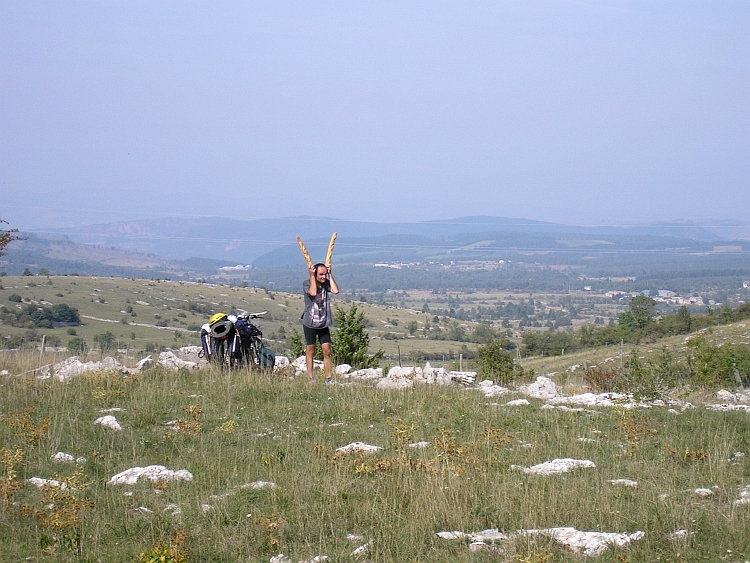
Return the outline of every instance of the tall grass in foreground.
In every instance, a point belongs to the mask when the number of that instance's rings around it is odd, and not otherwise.
[[[335,561],[352,560],[351,551],[370,540],[370,548],[358,561],[577,561],[577,557],[545,538],[516,540],[504,546],[505,554],[470,553],[465,542],[442,540],[434,532],[445,530],[477,531],[494,526],[504,530],[569,526],[591,531],[623,532],[646,531],[645,538],[623,549],[609,549],[598,561],[744,561],[750,557],[750,505],[732,505],[742,487],[750,484],[749,456],[733,459],[734,451],[750,453],[750,416],[746,413],[724,413],[695,408],[678,415],[659,409],[629,411],[620,409],[574,412],[540,409],[538,400],[528,406],[504,407],[507,398],[491,399],[460,387],[419,386],[403,392],[380,392],[370,385],[329,386],[247,372],[170,372],[157,368],[129,378],[107,373],[85,374],[66,384],[23,377],[3,377],[0,389],[0,561],[139,561],[139,555],[171,550],[191,561],[265,561],[281,551],[297,562],[323,553]],[[194,480],[118,486],[105,484],[110,477],[128,468],[155,464],[191,471]],[[593,460],[597,467],[557,476],[528,476],[510,465],[529,466],[559,457]],[[56,478],[77,485],[67,496],[23,484],[30,477]],[[92,423],[107,407],[126,409],[113,413],[124,427],[119,433]],[[335,453],[335,449],[357,440],[384,448],[373,455]],[[87,460],[80,464],[59,464],[49,458],[59,450]],[[637,488],[610,485],[610,478],[638,480]],[[274,482],[279,488],[252,489],[241,486],[258,481]],[[715,487],[713,495],[700,497],[694,489]],[[673,541],[671,532],[687,529],[687,537]],[[426,449],[409,448],[408,443],[430,441]]]

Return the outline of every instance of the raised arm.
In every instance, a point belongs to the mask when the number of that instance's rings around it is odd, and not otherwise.
[[[311,297],[315,297],[317,294],[317,289],[316,270],[314,265],[309,265],[309,284],[308,293]]]
[[[330,284],[330,289],[331,293],[335,294],[339,294],[339,289],[337,284],[333,277],[332,273],[332,269],[330,265],[328,266],[327,267],[328,273],[328,277]]]

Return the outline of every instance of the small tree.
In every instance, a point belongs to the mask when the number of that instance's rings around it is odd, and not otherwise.
[[[507,382],[513,379],[514,377],[523,375],[523,369],[515,364],[514,360],[511,354],[505,350],[507,342],[505,338],[488,339],[483,345],[478,347],[477,352],[479,356],[479,361],[480,371],[482,376],[499,382]]]
[[[641,295],[632,299],[629,304],[629,310],[621,314],[618,320],[619,324],[634,331],[642,329],[651,323],[653,319],[656,307],[656,301],[646,296]]]
[[[71,307],[64,303],[60,303],[52,307],[52,311],[54,315],[54,321],[57,322],[76,323],[80,323],[80,319],[77,308]]]
[[[110,331],[106,331],[97,335],[93,338],[94,341],[99,347],[102,352],[110,350],[115,348],[117,344],[116,336]]]
[[[16,235],[19,229],[0,229],[0,256],[3,256],[5,254],[4,250],[12,241],[19,240],[24,240],[23,238]],[[8,224],[8,222],[0,218],[0,224]]]
[[[359,311],[356,304],[352,303],[350,309],[337,308],[334,314],[334,319],[338,329],[332,334],[332,341],[333,359],[337,364],[346,363],[357,369],[377,366],[384,354],[384,350],[380,349],[371,356],[367,354],[369,343],[369,336],[365,330],[366,322],[363,312]]]
[[[79,355],[83,355],[87,351],[88,347],[84,339],[80,337],[75,337],[70,339],[69,340],[67,346],[68,351],[73,354]]]

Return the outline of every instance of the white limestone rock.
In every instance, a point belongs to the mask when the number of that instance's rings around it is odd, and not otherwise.
[[[51,461],[58,463],[70,463],[74,462],[79,463],[84,463],[87,461],[85,457],[77,457],[77,458],[70,454],[63,452],[58,452],[51,456]]]
[[[197,363],[195,362],[183,360],[171,351],[167,350],[159,354],[158,364],[166,368],[176,371],[182,368],[193,370],[197,368]]]
[[[383,376],[383,372],[382,368],[363,368],[355,371],[351,371],[343,376],[345,379],[356,380],[362,380],[381,379]]]
[[[619,485],[629,487],[635,488],[638,486],[638,482],[633,480],[627,479],[615,479],[607,481],[611,484],[617,486]]]
[[[302,355],[290,363],[295,369],[295,376],[307,375],[306,360],[306,356]],[[324,370],[324,362],[319,360],[313,360],[313,370]]]
[[[392,379],[387,377],[379,380],[376,385],[376,389],[387,390],[396,390],[410,388],[414,386],[414,380],[406,378],[400,378]]]
[[[477,373],[472,371],[451,371],[447,373],[452,381],[456,381],[464,385],[471,385],[475,383],[477,377]]]
[[[528,385],[524,385],[519,387],[520,392],[532,398],[545,399],[550,399],[557,397],[561,394],[556,385],[550,378],[543,376],[538,376],[535,382]]]
[[[288,357],[281,355],[276,355],[274,365],[274,371],[277,371],[290,365],[290,361]]]
[[[67,489],[67,484],[63,482],[57,480],[51,479],[47,479],[35,477],[31,477],[25,481],[39,488],[41,488],[46,486],[59,488],[62,489]]]
[[[111,357],[106,357],[99,362],[81,362],[78,356],[72,356],[53,366],[44,366],[37,371],[37,379],[48,379],[53,378],[59,381],[64,382],[88,372],[105,371],[116,371],[122,374],[128,374],[130,370]]]
[[[623,533],[591,532],[580,531],[570,527],[561,527],[535,530],[527,530],[522,533],[526,535],[536,535],[540,534],[552,537],[557,542],[567,547],[576,554],[581,554],[585,556],[600,556],[611,544],[623,548],[633,541],[641,540],[646,534],[640,530],[631,534]]]
[[[596,468],[594,462],[589,460],[579,460],[568,458],[562,458],[549,461],[527,468],[522,468],[525,474],[548,475],[555,475],[565,473],[580,468]]]
[[[739,498],[732,503],[736,506],[743,505],[750,505],[750,485],[746,485],[743,489],[740,490],[740,494]]]
[[[490,398],[503,395],[511,392],[511,390],[507,388],[497,385],[495,385],[493,381],[489,380],[484,380],[478,383],[477,388],[480,391],[488,398]]]
[[[151,355],[148,355],[140,360],[137,364],[136,368],[138,371],[142,371],[148,369],[153,366],[154,363]]]
[[[404,378],[413,379],[419,376],[420,378],[422,375],[422,368],[415,366],[393,366],[389,371],[387,375],[388,379],[395,379]]]
[[[93,422],[95,423],[111,429],[115,431],[121,431],[122,427],[117,420],[115,416],[111,415],[107,415],[98,418]]]
[[[419,381],[429,384],[446,385],[452,385],[452,379],[448,371],[441,367],[432,367],[427,361],[418,380]]]
[[[750,391],[740,391],[733,393],[729,391],[723,389],[717,392],[717,398],[723,403],[735,404],[740,403],[746,404],[750,403]]]
[[[382,450],[382,447],[366,444],[362,442],[354,442],[344,446],[340,447],[335,450],[338,452],[345,453],[349,453],[354,452],[371,454]]]
[[[183,360],[195,363],[198,367],[204,367],[208,365],[208,361],[204,358],[200,357],[203,351],[202,346],[192,345],[181,347],[175,352],[179,358]]]
[[[526,399],[521,398],[521,399],[512,400],[505,404],[505,406],[521,406],[530,405],[530,402]]]
[[[113,476],[107,483],[114,485],[135,485],[139,479],[143,478],[152,482],[179,480],[191,481],[193,477],[192,473],[183,469],[174,471],[160,465],[151,465],[144,467],[135,467],[128,469]]]

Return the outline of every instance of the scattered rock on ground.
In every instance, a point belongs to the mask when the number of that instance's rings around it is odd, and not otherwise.
[[[276,355],[274,363],[274,372],[290,365],[290,361],[288,357],[281,355]]]
[[[354,452],[367,453],[374,453],[383,449],[382,447],[367,444],[360,442],[354,442],[344,446],[340,447],[336,449],[337,452],[348,453]]]
[[[429,384],[448,385],[452,385],[452,378],[451,373],[445,370],[445,368],[439,367],[436,368],[431,366],[429,362],[427,362],[422,370],[421,377],[417,377],[417,381],[421,381]]]
[[[146,467],[133,467],[115,475],[107,483],[117,485],[121,484],[130,485],[135,485],[140,478],[146,479],[153,482],[177,480],[184,480],[189,481],[193,479],[193,475],[188,471],[183,469],[174,471],[160,465],[151,465]]]
[[[394,379],[403,378],[413,379],[417,377],[422,375],[422,368],[415,366],[394,366],[390,368],[390,369],[386,377],[390,379]]]
[[[59,381],[65,382],[86,372],[107,371],[115,371],[126,375],[132,371],[121,364],[115,359],[111,357],[106,357],[99,362],[81,362],[78,356],[72,356],[53,366],[43,366],[37,370],[37,379],[48,379],[53,378]]]
[[[592,468],[596,467],[593,461],[587,460],[579,460],[567,458],[556,459],[539,464],[528,468],[524,468],[520,466],[511,466],[515,468],[522,469],[526,474],[549,475],[556,475],[571,471],[578,468]]]
[[[521,406],[530,405],[530,402],[526,399],[521,398],[521,399],[512,400],[505,404],[505,406]]]
[[[81,457],[75,458],[73,455],[62,452],[58,452],[50,457],[53,462],[64,463],[70,463],[74,462],[81,463],[86,463],[86,457]]]
[[[306,360],[306,356],[300,356],[290,363],[295,369],[295,376],[307,375]],[[319,360],[313,360],[313,370],[324,370],[324,362]]]
[[[485,396],[489,398],[503,395],[511,392],[511,390],[507,388],[497,385],[495,385],[493,381],[489,380],[483,380],[477,384],[477,389],[481,391]]]
[[[723,389],[717,392],[717,398],[723,403],[729,403],[734,404],[739,403],[743,403],[747,404],[750,403],[750,390],[746,391],[738,391],[734,393]]]
[[[475,383],[477,377],[477,373],[472,371],[450,371],[448,373],[452,381],[457,381],[465,385],[471,385]]]
[[[183,360],[170,350],[160,352],[157,363],[163,367],[177,371],[181,368],[192,370],[197,368],[197,363],[195,362]]]
[[[383,372],[382,368],[363,368],[358,370],[348,372],[348,373],[343,376],[345,379],[356,380],[360,380],[379,379],[383,377]]]
[[[47,479],[35,477],[32,477],[25,480],[29,483],[37,487],[37,488],[41,488],[45,486],[56,487],[63,489],[67,489],[67,484],[57,480],[51,479]]]
[[[195,363],[197,366],[202,367],[208,366],[208,361],[204,358],[201,357],[203,350],[202,346],[192,345],[181,347],[176,351],[178,357],[183,360]]]
[[[710,410],[727,412],[725,411],[741,411],[750,412],[750,405],[744,404],[706,404],[706,408]]]
[[[737,506],[740,505],[750,505],[750,485],[746,485],[743,489],[740,490],[740,497],[732,503]]]
[[[638,486],[638,482],[633,480],[627,479],[613,479],[608,481],[610,484],[615,485],[620,485],[634,488]]]
[[[579,531],[572,527],[560,527],[547,529],[531,530],[526,530],[523,535],[544,535],[551,536],[557,542],[571,549],[574,553],[586,556],[599,556],[611,546],[624,547],[631,542],[642,539],[646,534],[640,530],[631,534],[623,533],[591,532]]]
[[[387,377],[379,380],[376,385],[377,388],[383,390],[395,390],[409,388],[414,386],[414,380],[409,378],[404,377],[394,378]]]
[[[93,423],[107,427],[113,430],[118,431],[122,430],[122,427],[117,420],[115,416],[111,415],[107,415],[97,418]]]
[[[550,399],[558,396],[561,394],[556,385],[550,378],[543,376],[538,376],[535,382],[527,385],[523,385],[518,388],[520,392],[532,398],[545,399]]]
[[[506,534],[496,529],[490,529],[474,533],[466,533],[458,531],[448,532],[437,532],[438,537],[448,540],[463,540],[468,539],[475,552],[482,549],[480,544],[484,544],[488,548],[492,548],[496,542],[503,542],[520,536],[537,535],[549,535],[559,543],[571,549],[574,553],[586,556],[600,556],[611,544],[620,547],[624,547],[633,541],[641,540],[645,535],[641,530],[632,534],[622,533],[592,532],[579,531],[571,527],[560,527],[558,528],[520,530]]]

